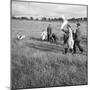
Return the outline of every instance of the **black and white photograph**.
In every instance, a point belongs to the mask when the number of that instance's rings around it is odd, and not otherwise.
[[[88,85],[88,5],[78,4],[74,4],[46,2],[33,1],[11,0],[11,51],[11,90],[22,89],[41,88],[58,87],[73,86]]]

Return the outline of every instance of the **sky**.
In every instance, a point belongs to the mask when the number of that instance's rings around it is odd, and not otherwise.
[[[33,17],[37,18],[44,17],[53,17],[51,18],[55,17],[58,18],[56,17],[61,17],[63,15],[67,17],[68,18],[72,18],[75,17],[73,18],[83,17],[87,17],[87,6],[83,5],[76,5],[62,4],[58,4],[44,3],[30,2],[24,1],[26,2],[20,1],[22,2],[14,0],[12,2],[12,16],[18,16]]]

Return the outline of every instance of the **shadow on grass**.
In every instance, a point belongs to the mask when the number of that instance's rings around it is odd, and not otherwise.
[[[55,53],[62,52],[63,54],[64,50],[64,47],[60,45],[61,46],[52,44],[40,43],[29,43],[27,41],[25,45],[30,48],[34,48],[39,50],[42,51],[54,52]],[[82,53],[79,51],[78,51],[74,54],[80,54],[88,56],[87,55],[87,51],[85,51]]]
[[[41,38],[30,37],[31,40],[34,40],[43,42],[47,42],[58,45],[64,45],[58,41],[61,41],[59,40],[55,41],[57,42],[50,42],[46,40],[42,40]]]
[[[46,51],[58,53],[56,52],[62,52],[64,48],[63,48],[59,46],[46,44],[44,43],[40,44],[42,43],[35,44],[37,43],[26,43],[26,46],[30,48],[33,48],[38,49],[42,51]]]

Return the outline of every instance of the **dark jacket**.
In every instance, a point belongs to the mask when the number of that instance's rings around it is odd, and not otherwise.
[[[49,25],[47,28],[47,34],[51,35],[50,34],[52,33],[52,29]]]
[[[63,33],[64,31],[63,41],[64,39],[64,45],[66,43],[69,37],[69,31],[67,30],[62,29]]]
[[[79,26],[76,30],[75,35],[75,39],[73,40],[77,40],[80,41],[81,39],[81,34]]]

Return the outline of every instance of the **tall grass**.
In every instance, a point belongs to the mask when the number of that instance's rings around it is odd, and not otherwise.
[[[42,22],[28,21],[12,20],[12,24],[11,49],[11,87],[13,90],[21,88],[30,88],[49,87],[63,86],[80,85],[87,85],[88,80],[87,71],[87,56],[85,55],[77,54],[73,56],[68,54],[64,55],[62,54],[63,48],[62,41],[60,38],[61,38],[63,34],[60,30],[61,23],[59,22]],[[60,44],[59,41],[57,45],[49,43],[50,42],[42,42],[37,38],[40,38],[41,31],[44,29],[46,30],[47,27],[49,23],[51,23],[52,29],[52,30],[59,38]],[[86,53],[87,51],[87,22],[83,23],[82,21],[81,26],[81,31],[83,36],[82,38],[82,42],[81,44],[85,50]],[[27,38],[25,40],[21,40],[21,41],[15,39],[16,37],[17,32],[20,32],[26,35]],[[75,23],[70,23],[72,27],[72,29],[75,29],[76,25]],[[34,37],[31,41],[29,37]]]
[[[41,58],[37,57],[31,57],[27,58],[27,57],[23,55],[19,56],[21,55],[12,55],[12,65],[11,74],[12,72],[11,77],[11,82],[12,86],[11,84],[12,89],[21,88],[33,88],[46,87],[55,86],[53,87],[58,86],[62,86],[79,85],[86,85],[87,83],[87,61],[85,61],[82,63],[79,59],[70,61],[69,58],[68,58],[64,56],[57,57],[56,60],[54,60],[50,58],[49,57],[47,61],[46,59],[46,61]]]

